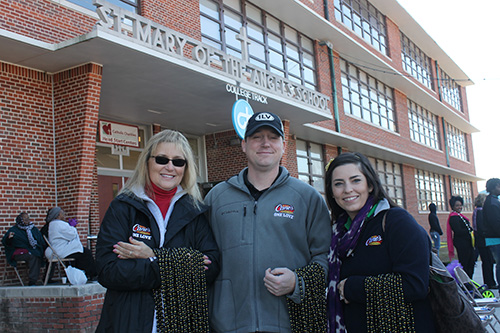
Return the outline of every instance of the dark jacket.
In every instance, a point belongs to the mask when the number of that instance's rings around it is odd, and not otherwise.
[[[28,250],[31,254],[39,258],[43,258],[43,252],[46,246],[41,233],[36,227],[33,227],[31,231],[34,238],[37,242],[37,244],[34,248],[30,246],[27,233],[25,230],[21,229],[16,225],[12,226],[4,236],[2,242],[5,247],[5,253],[7,261],[11,266],[17,267],[17,263],[12,257],[15,250],[19,248]],[[8,237],[11,231],[15,233],[13,238],[9,239]]]
[[[154,302],[152,289],[160,287],[160,275],[157,261],[152,262],[148,259],[118,259],[112,248],[119,241],[127,241],[130,236],[145,243],[152,248],[159,248],[160,236],[158,226],[145,201],[133,195],[120,194],[111,203],[102,222],[96,246],[96,259],[99,271],[99,283],[106,287],[107,291],[97,332],[151,332],[154,318]],[[219,251],[205,215],[206,206],[196,210],[190,196],[185,195],[176,202],[169,220],[165,237],[164,247],[190,247],[198,250],[209,257],[212,262],[207,271],[207,284],[212,284],[219,272]]]
[[[484,238],[485,233],[484,231],[485,229],[484,224],[483,211],[482,207],[476,207],[473,214],[473,219],[475,219],[475,223],[476,229],[474,232],[475,244],[476,247],[484,247],[486,246],[485,241],[485,236]]]
[[[483,205],[483,219],[485,230],[485,238],[500,238],[500,202],[497,197],[490,194],[487,196]]]
[[[430,208],[430,212],[428,216],[428,220],[430,227],[430,232],[436,232],[440,235],[443,235],[442,229],[441,229],[438,217],[436,211],[436,206],[433,204],[431,204],[429,208]]]
[[[366,293],[364,285],[366,277],[389,273],[399,273],[402,278],[404,299],[412,304],[416,332],[434,332],[434,322],[428,298],[430,253],[431,249],[430,239],[426,232],[414,219],[408,212],[400,208],[392,208],[386,212],[386,224],[383,231],[382,227],[383,211],[379,212],[373,217],[367,219],[362,229],[352,256],[343,259],[341,267],[340,280],[349,277],[345,285],[344,294],[349,303],[344,306],[345,323],[349,332],[367,332],[366,303]],[[368,240],[376,240],[382,238],[380,243]]]

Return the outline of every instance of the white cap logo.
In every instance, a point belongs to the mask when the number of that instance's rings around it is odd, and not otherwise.
[[[267,113],[259,113],[255,118],[256,121],[273,121],[275,119],[271,114]]]

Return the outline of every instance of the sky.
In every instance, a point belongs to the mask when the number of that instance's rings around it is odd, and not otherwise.
[[[500,25],[498,21],[498,16],[500,12],[500,0],[494,0],[397,0],[427,33],[441,48],[462,70],[475,84],[466,88],[471,124],[481,132],[472,133],[474,156],[477,176],[486,180],[493,177],[500,178],[500,146],[496,146],[496,134],[500,133]],[[478,181],[478,191],[485,190],[485,181]]]

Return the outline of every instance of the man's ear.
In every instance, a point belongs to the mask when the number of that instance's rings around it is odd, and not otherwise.
[[[243,152],[246,153],[246,142],[244,138],[241,142],[241,147]]]

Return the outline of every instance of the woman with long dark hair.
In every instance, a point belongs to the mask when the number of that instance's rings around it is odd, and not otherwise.
[[[434,322],[428,298],[430,250],[431,246],[429,237],[425,231],[406,210],[398,207],[387,195],[376,172],[366,157],[358,153],[344,153],[335,158],[327,167],[325,186],[326,199],[331,212],[333,232],[329,258],[328,312],[329,332],[427,332],[435,332]]]

